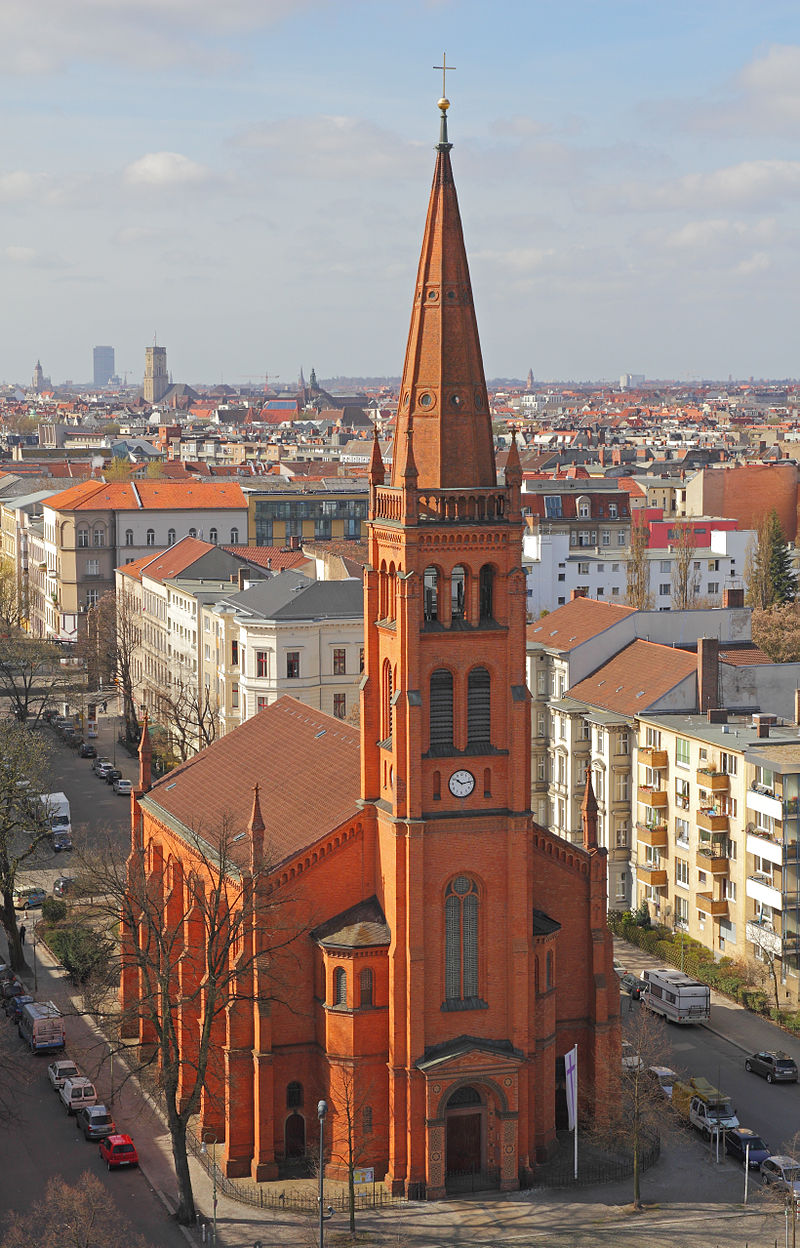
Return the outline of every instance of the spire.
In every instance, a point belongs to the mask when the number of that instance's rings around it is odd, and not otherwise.
[[[376,486],[383,485],[385,481],[385,466],[382,458],[378,435],[377,422],[373,431],[374,433],[370,464],[368,474],[371,485]]]
[[[265,826],[260,808],[259,791],[259,786],[257,783],[253,789],[254,798],[252,812],[249,826],[251,859],[251,873],[255,874],[263,867],[264,855],[264,836]]]
[[[522,475],[522,471],[518,448],[516,427],[512,432],[512,442],[508,453],[505,470],[505,482],[506,486],[517,485],[521,485]]]
[[[586,770],[586,778],[584,795],[581,807],[583,838],[584,849],[593,850],[598,849],[597,834],[597,825],[598,807],[591,780],[591,770],[587,765]]]
[[[406,461],[410,444],[407,434],[412,419],[414,423],[413,451],[418,471],[418,488],[444,488],[495,487],[496,475],[489,406],[462,227],[452,170],[447,125],[448,100],[440,99],[440,135],[416,284],[396,428],[391,483],[398,486],[406,477]]]
[[[416,488],[419,476],[414,454],[413,439],[414,432],[413,423],[413,417],[409,417],[406,432],[406,445],[405,462],[402,475],[403,484],[412,488]]]
[[[142,721],[140,741],[138,750],[139,762],[139,781],[138,788],[144,794],[152,788],[152,754],[147,711],[145,711]]]

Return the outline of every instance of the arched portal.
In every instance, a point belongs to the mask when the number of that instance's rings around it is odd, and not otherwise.
[[[285,1124],[285,1155],[287,1160],[294,1159],[304,1156],[306,1150],[305,1121],[301,1114],[294,1112],[287,1117]]]
[[[446,1170],[448,1186],[462,1178],[480,1175],[486,1168],[485,1160],[486,1146],[486,1103],[477,1088],[469,1085],[456,1089],[448,1101],[446,1111]]]

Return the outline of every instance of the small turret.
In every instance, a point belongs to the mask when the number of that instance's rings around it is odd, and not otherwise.
[[[249,827],[250,839],[250,871],[254,876],[263,869],[264,861],[264,838],[265,826],[260,807],[259,792],[259,785],[256,784],[253,789],[254,799]]]
[[[152,788],[152,750],[149,732],[148,715],[146,710],[142,720],[140,741],[138,750],[139,762],[139,779],[138,788],[141,793],[147,793]]]
[[[378,436],[377,423],[374,427],[374,433],[370,464],[369,469],[369,481],[372,486],[376,486],[383,485],[385,481],[385,466],[382,458]]]
[[[585,789],[581,807],[583,838],[583,845],[586,850],[594,850],[598,849],[597,835],[598,807],[591,780],[591,770],[587,766]]]

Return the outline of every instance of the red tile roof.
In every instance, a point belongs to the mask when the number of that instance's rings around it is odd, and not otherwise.
[[[253,805],[253,785],[260,784],[260,805],[266,821],[264,841],[269,866],[273,868],[357,814],[360,782],[359,733],[338,719],[312,709],[286,695],[242,725],[160,779],[144,800],[215,845],[224,826],[228,837],[247,830]],[[236,860],[243,864],[249,860],[249,838],[245,837],[235,848],[241,851]]]
[[[247,509],[247,500],[240,486],[234,483],[200,482],[195,480],[175,481],[154,479],[112,483],[90,482],[78,484],[50,498],[46,504],[55,510],[66,511],[139,510],[141,501],[141,509],[163,510],[213,508]]]
[[[631,643],[588,677],[568,690],[569,696],[614,712],[631,715],[645,710],[686,678],[697,672],[697,660],[694,654],[671,647],[638,639]]]
[[[138,568],[140,576],[144,571],[149,578],[161,581],[177,575],[189,567],[203,555],[216,549],[215,544],[187,536],[165,551],[145,557],[123,567],[122,571],[128,574],[129,567]]]
[[[754,644],[728,649],[720,650],[719,655],[720,661],[732,666],[742,666],[772,664],[773,660],[762,650]]]
[[[277,570],[297,568],[311,560],[300,550],[293,550],[271,546],[258,547],[254,546],[231,545],[221,547],[227,552],[247,560],[251,564]]]
[[[551,648],[567,652],[627,617],[635,608],[581,596],[563,605],[527,628],[527,639]]]

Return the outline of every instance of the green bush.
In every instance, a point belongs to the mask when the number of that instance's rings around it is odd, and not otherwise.
[[[83,923],[76,922],[49,929],[46,936],[47,942],[75,983],[85,983],[93,973],[106,967],[113,950],[112,942],[92,928]]]
[[[46,924],[50,925],[62,922],[66,919],[68,909],[67,904],[64,900],[53,897],[46,897],[41,906],[42,918]]]

